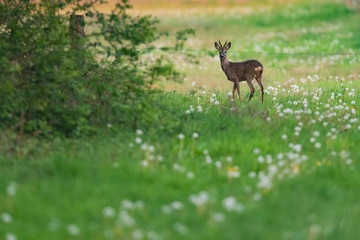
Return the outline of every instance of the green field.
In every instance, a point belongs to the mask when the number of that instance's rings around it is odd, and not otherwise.
[[[159,115],[155,125],[139,126],[136,131],[109,124],[106,130],[100,136],[66,139],[56,138],[50,141],[31,138],[19,145],[18,149],[11,149],[11,139],[16,138],[11,131],[3,131],[0,140],[0,239],[12,240],[39,239],[142,239],[146,240],[189,239],[259,239],[274,240],[357,239],[360,233],[360,153],[358,149],[360,141],[359,109],[360,105],[360,54],[360,34],[360,14],[347,8],[342,2],[333,1],[277,3],[270,1],[258,1],[254,3],[234,4],[227,6],[213,4],[206,8],[191,8],[186,4],[176,9],[166,9],[165,2],[156,9],[151,5],[146,9],[135,7],[134,11],[153,12],[160,21],[158,29],[168,31],[169,35],[158,40],[156,44],[159,48],[174,41],[175,31],[190,27],[195,29],[196,35],[190,36],[182,51],[164,52],[157,49],[145,56],[150,59],[161,54],[166,54],[175,61],[184,75],[184,82],[178,83],[164,80],[155,86],[163,89],[156,96],[165,110],[164,115]],[[264,65],[263,81],[266,91],[263,105],[258,86],[252,101],[248,102],[249,89],[245,82],[240,85],[243,101],[231,101],[228,94],[233,88],[222,72],[214,41],[232,41],[232,47],[227,54],[230,61],[257,59]]]

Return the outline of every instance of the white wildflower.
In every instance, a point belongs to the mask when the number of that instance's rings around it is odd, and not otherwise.
[[[253,151],[254,154],[259,154],[260,153],[260,149],[259,148],[255,148]]]
[[[259,156],[257,159],[259,163],[264,163],[265,159],[263,156]]]
[[[154,231],[149,231],[147,234],[147,239],[150,240],[161,240],[163,239],[159,234]]]
[[[142,160],[140,163],[141,166],[146,167],[150,164],[149,163],[147,160]]]
[[[127,211],[123,210],[119,212],[119,219],[123,225],[128,226],[134,226],[136,222],[135,222],[134,218],[129,215]]]
[[[115,211],[112,207],[108,206],[108,207],[103,208],[102,212],[104,216],[108,218],[116,216],[115,215]]]
[[[222,167],[222,163],[220,161],[216,161],[215,164],[216,168],[219,169]]]
[[[171,205],[174,210],[179,210],[184,208],[182,207],[184,207],[182,202],[178,201],[175,201],[171,203]]]
[[[222,204],[225,209],[229,211],[243,212],[244,211],[244,207],[243,204],[239,203],[235,197],[234,196],[230,196],[224,199],[223,198]]]
[[[8,213],[4,212],[6,213],[2,213],[1,216],[1,220],[5,223],[11,223],[13,220],[12,216]]]
[[[189,197],[189,201],[196,206],[198,206],[205,205],[210,199],[210,197],[208,193],[204,191],[202,191],[198,194],[191,194]]]
[[[170,214],[173,210],[173,208],[169,205],[164,205],[161,207],[161,211],[166,214]]]
[[[50,230],[51,231],[55,231],[59,229],[60,224],[59,220],[55,219],[52,219],[48,225],[48,227]]]
[[[224,214],[220,212],[217,212],[212,215],[212,220],[215,222],[221,222],[225,221],[225,217],[226,218]]]
[[[70,224],[67,226],[67,230],[70,235],[76,236],[80,235],[80,228],[75,224]]]
[[[178,232],[179,234],[184,235],[188,234],[189,231],[187,227],[182,224],[178,222],[173,225],[174,230]]]
[[[7,194],[10,196],[15,196],[16,194],[16,188],[17,190],[16,185],[16,183],[14,182],[10,182],[7,187],[6,190]]]
[[[249,177],[251,178],[255,178],[256,176],[256,172],[252,171],[251,170],[248,174]]]
[[[212,163],[212,160],[210,156],[208,155],[204,158],[206,158],[206,163],[208,164]]]
[[[227,162],[231,163],[233,160],[234,159],[230,156],[227,156],[226,159]]]
[[[17,240],[17,238],[15,234],[11,233],[6,233],[5,236],[5,240]]]
[[[136,229],[131,235],[134,240],[140,240],[144,238],[144,234],[140,229]]]
[[[188,172],[186,176],[187,178],[192,179],[196,176],[195,175],[193,172]]]
[[[254,201],[260,201],[262,197],[260,193],[257,193],[253,195],[252,198]]]

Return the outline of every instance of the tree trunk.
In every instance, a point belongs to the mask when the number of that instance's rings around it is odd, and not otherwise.
[[[69,30],[69,37],[70,35],[72,49],[79,49],[83,48],[82,38],[85,36],[85,29],[84,31],[85,24],[84,15],[70,15]]]

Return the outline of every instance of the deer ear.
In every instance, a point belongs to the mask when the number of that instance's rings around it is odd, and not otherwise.
[[[218,43],[216,42],[214,42],[215,46],[216,49],[219,50],[220,50],[220,47]]]
[[[229,42],[226,47],[227,50],[230,49],[231,46],[231,42]]]

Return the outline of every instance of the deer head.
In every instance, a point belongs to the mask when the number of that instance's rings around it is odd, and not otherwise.
[[[226,54],[228,49],[230,49],[231,45],[231,42],[227,43],[227,40],[224,45],[224,46],[221,44],[220,39],[218,43],[217,42],[213,43],[215,44],[215,47],[219,52],[220,59],[222,59],[226,58]]]

